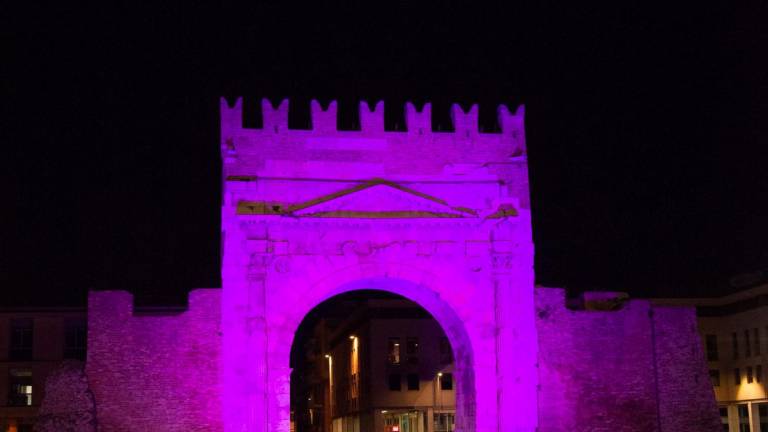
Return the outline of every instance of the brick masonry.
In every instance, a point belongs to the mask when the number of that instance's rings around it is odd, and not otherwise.
[[[564,290],[538,287],[535,292],[539,351],[539,431],[607,431],[620,432],[683,431],[698,432],[719,430],[719,419],[692,308],[651,306],[648,301],[630,300],[618,311],[571,310],[565,307]],[[90,298],[88,377],[95,397],[100,431],[221,431],[219,368],[221,337],[219,333],[220,290],[198,290],[191,293],[189,311],[171,316],[134,316],[132,310],[132,297],[124,292],[93,292]]]
[[[264,100],[262,129],[243,128],[241,101],[221,106],[221,153],[225,180],[222,208],[222,290],[193,291],[188,311],[176,315],[152,316],[134,314],[130,295],[119,292],[92,293],[90,300],[88,376],[95,395],[100,431],[146,431],[289,432],[290,420],[290,347],[300,322],[314,306],[345,291],[379,289],[403,295],[428,310],[440,323],[455,350],[457,430],[464,432],[644,431],[715,431],[717,415],[690,309],[652,308],[648,302],[607,299],[605,293],[586,296],[587,311],[568,310],[562,290],[535,288],[523,106],[513,113],[503,106],[498,108],[499,133],[479,132],[476,105],[465,111],[455,104],[451,110],[454,132],[431,131],[429,103],[420,110],[406,104],[407,131],[384,131],[383,106],[360,106],[360,131],[337,131],[335,102],[324,108],[312,101],[312,130],[288,130],[288,100],[275,107]]]
[[[538,287],[535,294],[539,350],[540,383],[539,402],[539,426],[541,431],[692,431],[719,431],[720,427],[714,396],[705,365],[702,347],[697,333],[694,308],[653,307],[648,301],[632,300],[625,302],[619,310],[571,310],[566,307],[564,290]]]
[[[103,432],[146,431],[180,432],[185,431],[222,431],[220,405],[219,366],[221,339],[220,330],[220,290],[196,290],[190,294],[188,310],[179,314],[163,316],[150,316],[134,315],[132,296],[124,291],[91,292],[89,300],[89,348],[86,370],[97,408],[98,430]]]
[[[704,354],[704,350],[697,328],[695,307],[675,307],[653,306],[653,324],[655,344],[656,367],[659,378],[659,402],[662,427],[661,431],[689,430],[714,431],[722,428]]]

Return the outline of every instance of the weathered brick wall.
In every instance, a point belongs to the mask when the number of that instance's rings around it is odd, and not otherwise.
[[[566,431],[685,431],[695,432],[719,430],[719,420],[713,394],[709,382],[693,310],[688,308],[654,307],[645,301],[629,301],[616,311],[572,310],[566,309],[563,289],[538,288],[535,293],[539,352],[539,430],[543,432]],[[220,290],[198,290],[191,293],[189,310],[179,314],[164,316],[136,316],[133,312],[131,295],[125,292],[96,292],[91,294],[89,305],[89,346],[87,374],[96,402],[99,431],[222,431],[220,397]]]
[[[535,292],[539,353],[540,383],[539,407],[541,431],[657,431],[657,422],[653,368],[652,342],[648,316],[649,304],[645,302],[630,302],[622,311],[572,311],[565,307],[564,291],[557,289],[539,289]]]
[[[695,317],[692,309],[652,307],[648,301],[627,301],[620,310],[608,311],[586,310],[569,310],[565,305],[564,290],[540,288],[535,292],[539,353],[540,388],[539,399],[539,426],[541,432],[558,431],[656,431],[697,432],[718,430],[716,406],[706,370],[701,346],[695,327]]]
[[[98,430],[103,432],[158,431],[222,431],[219,384],[221,339],[220,332],[220,290],[197,290],[190,293],[188,310],[182,313],[162,316],[134,315],[131,294],[119,291],[91,292],[89,299],[88,357],[86,370],[97,408]]]
[[[474,105],[466,112],[455,103],[451,108],[453,132],[432,131],[431,123],[431,103],[426,103],[419,111],[411,102],[405,105],[405,132],[384,131],[384,113],[383,102],[377,103],[377,109],[371,112],[365,102],[360,105],[360,131],[337,131],[337,105],[333,101],[325,111],[316,100],[311,102],[311,130],[288,129],[289,100],[284,100],[277,109],[267,100],[262,101],[263,128],[247,129],[243,127],[242,100],[238,99],[232,107],[222,99],[221,109],[223,155],[228,163],[225,168],[226,175],[250,175],[264,171],[264,163],[269,160],[294,161],[346,161],[361,165],[370,164],[380,165],[390,174],[441,174],[447,165],[509,161],[510,156],[526,152],[523,122],[524,110],[522,106],[512,113],[505,105],[498,106],[498,121],[501,131],[497,133],[480,133],[478,121],[478,106]]]
[[[722,428],[714,393],[708,374],[707,364],[697,327],[695,309],[691,307],[666,307],[654,306],[653,311],[653,322],[657,370],[659,380],[659,404],[661,416],[662,431],[716,431]]]

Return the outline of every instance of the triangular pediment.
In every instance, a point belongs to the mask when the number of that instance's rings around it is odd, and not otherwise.
[[[452,206],[444,200],[386,180],[373,180],[368,182],[330,194],[325,195],[300,203],[281,206],[279,214],[301,217],[361,218],[457,218],[476,217],[476,212],[470,209]],[[241,203],[240,209],[253,208],[252,203]],[[245,213],[256,214],[256,212],[240,212]],[[271,211],[267,214],[277,214]]]
[[[471,210],[453,207],[441,199],[409,188],[395,183],[383,180],[374,180],[358,186],[320,197],[294,206],[290,209],[291,213],[297,216],[332,217],[375,217],[379,218],[396,217],[469,217],[474,215]]]

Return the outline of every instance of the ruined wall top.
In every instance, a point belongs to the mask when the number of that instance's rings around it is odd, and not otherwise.
[[[288,126],[289,102],[286,98],[276,105],[265,99],[261,100],[262,128],[245,127],[243,120],[243,101],[240,97],[231,104],[221,98],[221,149],[225,180],[248,181],[256,178],[311,179],[368,181],[377,177],[397,182],[416,179],[503,182],[509,185],[510,193],[528,202],[524,114],[525,108],[521,105],[513,113],[505,104],[497,108],[499,132],[481,132],[478,121],[479,107],[473,104],[466,112],[459,104],[452,104],[450,113],[454,131],[438,131],[432,129],[432,103],[426,103],[419,109],[411,101],[405,104],[404,115],[406,130],[392,131],[384,129],[384,101],[373,104],[363,101],[359,104],[359,130],[339,130],[337,117],[338,103],[333,101],[324,106],[316,100],[310,102],[310,129],[293,129]]]
[[[261,102],[263,125],[260,130],[265,133],[284,133],[303,129],[289,129],[288,124],[289,99],[284,99],[276,106],[264,97]],[[468,137],[479,133],[478,112],[478,104],[473,104],[467,112],[459,104],[453,103],[449,109],[454,132],[438,132],[442,134],[451,133]],[[325,107],[317,100],[310,101],[312,132],[317,133],[350,132],[356,131],[337,131],[337,101],[332,101]],[[431,103],[427,102],[419,109],[413,102],[406,102],[405,107],[405,118],[407,133],[422,134],[434,132],[431,126]],[[375,133],[384,132],[384,101],[377,101],[372,107],[367,101],[360,101],[359,106],[360,132]],[[507,106],[502,104],[497,107],[498,123],[502,134],[513,134],[521,132],[523,128],[524,105],[518,106],[515,112],[511,112]],[[222,131],[243,129],[242,98],[237,98],[232,105],[224,98],[220,98]]]
[[[398,164],[403,170],[406,164],[413,173],[428,174],[430,164],[442,168],[447,165],[502,163],[525,155],[524,106],[520,106],[512,113],[504,104],[497,108],[499,132],[480,132],[478,120],[478,104],[465,111],[459,104],[452,104],[450,112],[454,131],[435,131],[432,127],[432,103],[426,103],[419,109],[411,102],[406,103],[404,113],[406,131],[385,131],[384,102],[379,101],[372,105],[364,101],[359,104],[359,130],[339,130],[337,126],[338,102],[332,101],[325,107],[315,100],[310,103],[311,129],[291,129],[288,124],[289,102],[286,98],[275,106],[267,99],[261,100],[262,128],[248,128],[243,125],[242,97],[230,104],[222,97],[221,102],[221,149],[226,175],[257,175],[267,161],[308,161],[382,163],[391,168]],[[397,158],[397,164],[387,162],[387,158]]]

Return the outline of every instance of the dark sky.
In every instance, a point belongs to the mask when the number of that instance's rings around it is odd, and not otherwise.
[[[246,95],[253,104],[261,97],[292,97],[292,122],[300,127],[310,98],[339,99],[343,122],[354,123],[353,109],[359,99],[385,99],[393,123],[405,100],[432,101],[439,122],[448,118],[448,103],[480,103],[482,126],[493,129],[493,112],[497,103],[526,104],[538,283],[572,289],[625,289],[637,296],[686,296],[727,292],[730,275],[768,268],[768,183],[765,158],[768,141],[768,36],[764,1],[653,8],[648,2],[621,1],[599,6],[581,2],[511,1],[465,7],[463,2],[298,2],[253,0],[246,8],[230,3],[184,1],[177,5],[106,2],[92,10],[65,3],[2,12],[2,104],[0,287],[5,303],[81,302],[87,289],[129,289],[148,302],[178,302],[190,288],[219,286],[219,238],[220,162],[218,152],[218,96]]]

